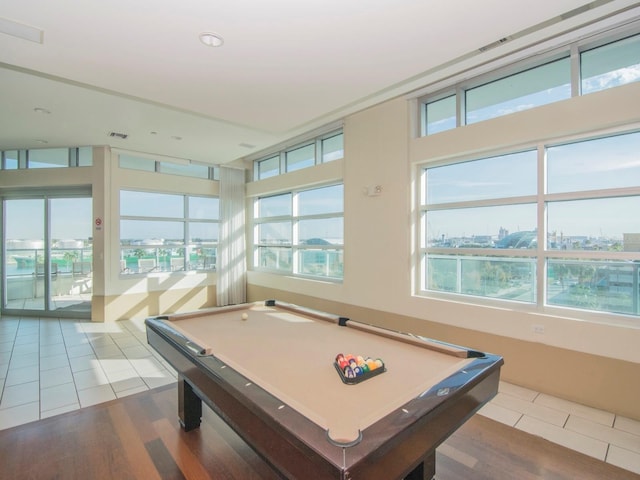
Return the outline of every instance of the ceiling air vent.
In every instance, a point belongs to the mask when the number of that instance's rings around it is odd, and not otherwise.
[[[110,137],[114,137],[122,139],[124,139],[128,138],[128,134],[115,132],[110,132],[109,135]]]
[[[510,37],[505,37],[489,44],[484,46],[480,48],[479,49],[480,52],[484,52],[491,49],[503,44],[509,41]]]

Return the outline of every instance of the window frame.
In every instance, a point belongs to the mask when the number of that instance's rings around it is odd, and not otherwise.
[[[334,129],[321,135],[297,142],[283,149],[277,150],[261,156],[253,161],[253,180],[258,181],[289,173],[293,173],[302,170],[344,158],[344,133],[342,128],[338,129]],[[312,144],[314,148],[314,158],[313,165],[293,169],[289,169],[287,158],[288,154],[301,149],[311,146]],[[338,157],[325,160],[324,141],[338,136],[342,136],[342,157]],[[272,161],[277,158],[278,160],[278,172],[265,176],[261,176],[261,165],[265,162]]]
[[[68,148],[64,147],[29,149],[7,149],[0,152],[0,171],[31,170],[37,170],[66,168],[87,167],[93,166],[93,149],[89,146],[82,146],[80,147],[72,147]],[[66,164],[56,164],[37,166],[30,164],[30,157],[35,152],[44,152],[48,150],[52,150],[67,151]],[[8,167],[8,154],[15,154],[15,158],[10,158],[17,161],[15,167]]]
[[[455,93],[456,97],[456,128],[466,125],[467,109],[465,103],[466,91],[530,70],[538,68],[566,57],[570,59],[571,98],[582,95],[581,66],[581,56],[583,52],[593,50],[629,38],[640,36],[640,27],[636,21],[631,24],[623,26],[612,31],[608,30],[592,34],[584,38],[561,45],[535,55],[506,64],[486,73],[478,70],[488,68],[484,66],[478,68],[477,74],[466,72],[467,78],[461,80],[456,83],[447,85],[435,84],[433,90],[418,97],[418,105],[417,112],[419,129],[418,136],[423,137],[437,134],[451,129],[444,130],[428,134],[427,105],[447,97]],[[506,115],[500,115],[486,120],[498,118]],[[472,123],[481,123],[485,120]]]
[[[569,138],[541,140],[519,148],[465,156],[436,162],[416,164],[417,197],[416,224],[417,265],[415,283],[416,294],[421,297],[463,301],[471,304],[574,317],[583,320],[638,326],[640,322],[640,298],[637,291],[639,285],[632,286],[632,303],[636,311],[630,313],[584,308],[550,302],[548,298],[548,269],[550,264],[560,262],[573,263],[584,261],[586,266],[593,265],[597,266],[610,261],[607,268],[619,268],[625,262],[640,263],[640,252],[575,249],[564,250],[548,248],[547,208],[550,203],[594,199],[613,199],[621,197],[640,197],[640,185],[587,189],[549,193],[546,186],[547,180],[546,175],[547,149],[587,141],[611,138],[621,135],[631,134],[640,135],[640,128],[636,126],[574,136]],[[530,249],[516,249],[474,248],[465,249],[441,248],[429,246],[424,240],[429,235],[424,220],[427,211],[449,208],[459,208],[477,206],[530,203],[535,202],[537,211],[536,226],[537,245]],[[472,200],[443,205],[427,203],[425,175],[428,169],[505,155],[534,148],[537,153],[537,192],[534,196],[500,198],[487,200]],[[477,256],[489,257],[496,260],[519,259],[523,262],[535,262],[535,301],[525,302],[439,290],[427,289],[427,260],[441,256],[452,259],[462,258],[473,259]]]
[[[321,220],[342,219],[342,233],[344,237],[344,183],[336,181],[303,188],[296,188],[257,196],[253,198],[251,226],[251,236],[249,257],[251,270],[281,275],[340,283],[344,280],[344,238],[340,244],[305,244],[300,240],[299,229],[302,222],[313,220]],[[333,187],[334,186],[342,186],[342,211],[304,214],[299,214],[298,201],[299,195],[305,192]],[[341,275],[337,276],[317,275],[302,272],[304,266],[301,258],[304,253],[313,251],[336,252],[341,258]],[[289,223],[291,229],[289,237],[291,243],[263,242],[259,239],[258,232],[263,224]],[[260,250],[265,248],[282,249],[291,252],[289,256],[291,263],[290,268],[284,269],[260,265]],[[276,197],[282,195],[290,195],[290,214],[279,214],[268,216],[259,216],[260,200]]]
[[[207,180],[219,180],[219,167],[206,164],[197,163],[190,160],[176,159],[170,160],[158,159],[151,155],[132,153],[121,151],[118,155],[118,168],[172,176],[195,178]],[[139,167],[135,166],[136,161],[141,162]],[[205,174],[200,174],[204,168]],[[176,169],[171,172],[171,168]],[[148,167],[144,168],[145,163]],[[190,168],[194,171],[189,172]]]
[[[204,273],[216,271],[217,252],[219,240],[208,242],[196,242],[190,235],[190,225],[200,224],[215,225],[219,236],[219,212],[216,212],[216,219],[205,219],[190,215],[190,198],[202,198],[219,200],[219,196],[196,195],[159,191],[153,191],[123,187],[118,190],[119,205],[118,218],[118,234],[120,266],[119,273],[121,277],[148,275],[152,273],[173,274],[177,273],[194,272]],[[123,245],[121,225],[123,221],[140,222],[151,222],[182,223],[182,238],[181,243],[171,244],[164,244],[147,243]],[[122,215],[123,206],[120,201],[122,192],[132,192],[153,195],[170,195],[181,198],[182,206],[182,216],[147,215]],[[141,265],[139,261],[137,268],[130,267],[127,260],[131,255],[125,255],[124,251],[133,251],[132,255],[141,259],[143,258],[136,254],[136,250],[155,250],[155,258],[165,257],[165,261],[160,263],[156,260],[155,264],[146,271],[140,271]],[[169,252],[169,262],[167,263],[167,250],[178,250],[181,255],[173,255]],[[197,256],[196,262],[190,261],[193,255]],[[182,262],[172,262],[177,258]],[[159,251],[165,251],[164,255]],[[135,239],[127,239],[131,241]]]

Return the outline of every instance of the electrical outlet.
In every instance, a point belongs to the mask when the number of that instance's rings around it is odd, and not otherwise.
[[[533,333],[537,334],[542,335],[546,332],[545,331],[544,325],[538,324],[533,324],[531,328],[532,328]]]

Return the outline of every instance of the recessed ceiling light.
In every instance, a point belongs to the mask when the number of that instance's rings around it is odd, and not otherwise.
[[[209,32],[201,33],[199,37],[201,42],[205,45],[211,47],[221,47],[224,43],[224,39],[220,35],[213,33]]]
[[[48,141],[46,140],[38,139],[34,141],[38,142],[36,143],[43,144],[48,144]]]
[[[33,109],[36,113],[45,114],[49,114],[52,112],[44,108],[38,107],[37,107]]]

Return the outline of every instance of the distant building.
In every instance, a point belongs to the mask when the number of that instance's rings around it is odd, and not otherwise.
[[[623,233],[623,250],[627,252],[640,252],[640,233]]]
[[[537,231],[518,231],[510,234],[498,241],[495,245],[496,248],[507,248],[522,249],[535,248],[537,244]]]

